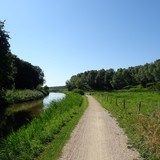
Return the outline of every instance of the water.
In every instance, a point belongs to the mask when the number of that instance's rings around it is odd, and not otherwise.
[[[43,99],[43,103],[44,109],[48,108],[48,104],[52,101],[54,101],[52,100],[56,101],[60,100],[65,97],[65,94],[63,93],[50,93],[49,96],[48,96]]]
[[[10,115],[14,113],[16,113],[20,111],[23,111],[30,112],[31,115],[34,116],[38,115],[44,110],[47,108],[51,101],[56,101],[60,100],[65,97],[65,94],[63,93],[55,93],[51,92],[50,94],[43,99],[37,100],[26,102],[15,104],[11,105],[8,109],[7,108],[6,115]]]
[[[20,103],[11,105],[6,111],[5,113],[0,113],[0,137],[3,137],[9,134],[12,130],[14,131],[16,130],[25,124],[29,123],[33,118],[41,114],[42,111],[48,108],[50,102],[52,101],[56,101],[60,100],[65,97],[65,94],[63,93],[50,93],[48,96],[43,99],[27,102]]]

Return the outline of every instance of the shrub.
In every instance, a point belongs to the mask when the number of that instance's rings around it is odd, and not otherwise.
[[[160,91],[160,82],[159,82],[155,85],[155,89],[158,91]]]
[[[73,92],[76,93],[81,94],[79,95],[84,95],[84,91],[80,89],[74,89]]]

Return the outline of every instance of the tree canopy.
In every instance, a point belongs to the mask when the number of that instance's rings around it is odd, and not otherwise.
[[[153,63],[147,63],[144,65],[134,66],[136,67],[130,67],[126,69],[124,68],[120,68],[116,71],[113,69],[106,69],[108,70],[103,69],[96,71],[98,70],[94,70],[83,72],[85,73],[80,73],[71,77],[66,83],[67,89],[72,90],[76,88],[81,89],[101,90],[106,90],[106,91],[119,89],[128,88],[132,86],[140,85],[144,87],[160,85],[160,60],[157,60]]]
[[[39,85],[43,85],[44,81],[44,74],[42,70],[39,66],[35,66],[30,63],[20,59],[16,56],[11,53],[10,49],[9,38],[9,34],[4,29],[4,22],[0,21],[0,91],[13,88],[18,89],[31,89],[35,88]]]
[[[15,84],[14,84],[16,89],[33,89],[37,87],[39,85],[43,85],[44,81],[44,74],[42,70],[39,66],[34,66],[30,63],[22,60],[17,57],[18,56],[13,55],[13,60],[14,58],[15,65],[17,69],[17,74],[16,72],[14,79],[15,77]]]
[[[11,88],[14,82],[14,75],[16,71],[10,50],[10,45],[8,41],[10,37],[9,38],[8,32],[5,31],[4,26],[4,22],[0,21],[0,90],[4,90],[8,88]]]

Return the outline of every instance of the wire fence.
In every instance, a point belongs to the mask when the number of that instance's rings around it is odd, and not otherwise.
[[[145,101],[143,100],[139,101],[141,100],[130,99],[123,97],[125,98],[117,98],[111,95],[107,95],[101,94],[98,96],[102,96],[107,102],[109,104],[115,107],[118,107],[128,110],[136,111],[138,113],[147,113],[152,112],[156,110],[160,110],[160,102],[159,100],[155,101]]]

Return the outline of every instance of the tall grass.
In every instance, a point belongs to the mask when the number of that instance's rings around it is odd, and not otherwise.
[[[81,107],[83,100],[82,96],[77,94],[70,93],[62,100],[58,102],[51,102],[50,107],[42,113],[42,115],[34,119],[33,120],[29,125],[19,129],[18,131],[13,133],[4,140],[1,141],[0,146],[0,159],[3,160],[31,160],[38,156],[44,149],[46,144],[47,144],[52,141],[65,125],[78,113],[81,108]]]
[[[6,98],[8,103],[10,104],[23,102],[25,101],[29,101],[38,99],[43,97],[47,95],[47,91],[46,93],[44,89],[38,90],[31,90],[27,89],[25,90],[8,90],[6,94]]]
[[[113,116],[115,116],[121,127],[123,127],[128,135],[129,139],[129,143],[131,144],[139,150],[142,156],[146,160],[159,160],[160,158],[160,93],[158,92],[135,92],[131,91],[133,92],[121,92],[99,93],[93,93],[96,98],[102,105],[104,107],[111,112]],[[139,108],[139,104],[141,101],[141,108]],[[125,103],[124,105],[124,101],[125,99]]]

